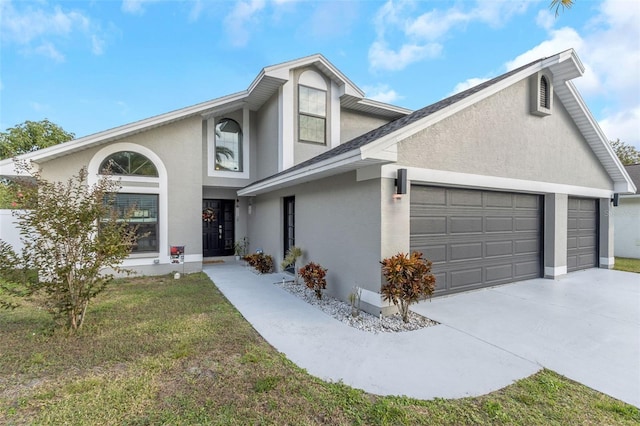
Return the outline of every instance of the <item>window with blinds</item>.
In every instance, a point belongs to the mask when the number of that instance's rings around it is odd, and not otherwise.
[[[159,249],[159,237],[158,226],[159,220],[158,209],[158,194],[117,193],[108,197],[105,201],[116,211],[118,220],[125,221],[132,227],[136,227],[137,242],[132,249],[132,253],[151,252],[157,252]]]

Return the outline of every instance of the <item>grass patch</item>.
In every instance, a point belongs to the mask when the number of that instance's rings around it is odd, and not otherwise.
[[[640,273],[640,259],[627,258],[615,257],[615,264],[614,269],[624,271],[631,272]]]
[[[12,311],[0,311],[0,424],[87,425],[158,424],[186,425],[190,424],[335,425],[434,425],[457,424],[494,425],[639,424],[640,410],[546,370],[491,394],[476,398],[425,401],[404,397],[378,397],[339,383],[327,383],[310,376],[268,345],[228,302],[204,274],[193,274],[176,281],[169,277],[149,277],[117,281],[90,306],[86,326],[74,337],[60,332],[46,332],[50,321],[47,315],[27,305]]]

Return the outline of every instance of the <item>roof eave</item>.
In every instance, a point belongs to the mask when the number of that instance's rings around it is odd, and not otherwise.
[[[248,92],[244,91],[195,105],[145,119],[110,129],[60,144],[18,156],[17,158],[38,163],[56,158],[66,154],[79,151],[90,148],[95,145],[101,144],[124,138],[150,129],[158,127],[193,116],[206,114],[219,106],[240,101],[246,98]]]
[[[632,180],[609,143],[608,139],[591,113],[572,82],[567,81],[562,84],[555,87],[555,91],[574,122],[598,159],[609,175],[613,182],[613,191],[622,194],[635,193],[637,189]]]
[[[308,182],[346,172],[351,171],[374,164],[384,164],[396,161],[397,157],[395,158],[388,154],[375,157],[362,155],[361,149],[355,149],[320,162],[310,164],[309,166],[294,170],[289,173],[284,173],[250,185],[237,191],[238,196],[254,196]]]

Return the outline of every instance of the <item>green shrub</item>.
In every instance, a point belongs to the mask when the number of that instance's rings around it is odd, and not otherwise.
[[[409,305],[432,296],[435,289],[435,278],[431,271],[431,261],[423,258],[423,254],[419,252],[414,252],[410,255],[399,253],[382,261],[382,272],[387,282],[382,287],[381,291],[385,301],[392,301],[398,308],[404,322],[408,322]]]
[[[327,269],[323,268],[318,263],[310,262],[303,267],[299,269],[299,274],[303,279],[307,287],[315,291],[316,297],[321,300],[322,294],[322,289],[326,289],[326,275]]]

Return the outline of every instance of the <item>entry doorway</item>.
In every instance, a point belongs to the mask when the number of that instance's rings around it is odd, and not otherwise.
[[[203,257],[229,256],[234,254],[234,218],[235,200],[210,199],[203,199],[202,221],[203,239]]]
[[[283,246],[284,250],[283,254],[286,255],[290,248],[295,245],[295,197],[284,197],[283,215],[284,219],[283,233],[284,241]],[[295,274],[295,265],[291,265],[285,270]]]

